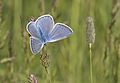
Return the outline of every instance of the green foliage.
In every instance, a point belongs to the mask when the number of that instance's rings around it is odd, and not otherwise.
[[[0,0],[0,20],[1,18],[0,25],[0,83],[27,83],[29,74],[33,74],[37,77],[38,83],[49,83],[49,78],[51,81],[51,83],[90,83],[90,74],[89,70],[90,66],[89,59],[89,51],[88,44],[86,41],[86,19],[90,14],[94,19],[95,29],[96,33],[96,37],[95,44],[92,45],[92,53],[93,75],[93,79],[94,83],[120,83],[120,28],[119,30],[120,24],[120,14],[119,7],[120,3],[119,0],[82,0]],[[68,25],[73,29],[74,33],[68,38],[54,43],[50,43],[46,46],[47,52],[50,57],[50,66],[48,67],[49,73],[48,76],[44,68],[40,62],[40,54],[33,56],[30,50],[29,41],[29,36],[26,30],[26,26],[29,21],[31,17],[35,19],[44,14],[51,14],[55,20],[55,22],[60,22],[64,23]],[[113,11],[117,6],[118,8],[117,12],[113,12]],[[118,6],[115,5],[119,2]]]

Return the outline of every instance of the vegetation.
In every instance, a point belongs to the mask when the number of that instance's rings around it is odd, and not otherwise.
[[[120,83],[120,10],[119,12],[120,4],[120,0],[0,0],[0,83],[27,83],[29,79],[28,78],[30,74],[34,74],[39,83],[50,83],[48,82],[55,83],[90,83],[90,61],[92,64],[92,75],[93,83]],[[40,53],[35,56],[31,53],[29,43],[29,35],[26,30],[26,26],[32,17],[35,19],[44,14],[49,14],[53,16],[55,22],[60,22],[64,23],[68,25],[72,28],[74,32],[69,38],[53,43],[49,43],[45,48],[49,57],[50,63],[48,67],[48,74],[45,70],[40,60]],[[89,49],[89,45],[86,41],[86,26],[87,28],[86,19],[89,16],[93,17],[95,28],[96,37],[95,35],[95,43],[93,44],[91,49]],[[89,52],[92,52],[91,58],[92,62],[90,60]]]

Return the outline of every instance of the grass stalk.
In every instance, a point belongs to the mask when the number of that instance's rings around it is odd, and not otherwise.
[[[90,42],[89,46],[89,50],[90,58],[90,79],[91,83],[93,83],[93,75],[92,62],[92,49],[91,51],[92,44]]]
[[[88,17],[87,19],[87,23],[86,34],[86,38],[89,46],[89,50],[90,60],[90,79],[91,83],[93,83],[93,73],[92,70],[93,72],[92,67],[92,52],[91,47],[92,49],[92,44],[94,44],[95,40],[95,31],[93,19],[92,17]]]
[[[2,12],[3,6],[3,2],[4,1],[0,0],[0,23],[1,25],[2,17]]]
[[[48,69],[49,68],[45,68],[47,75],[48,83],[52,83],[50,73]]]
[[[51,79],[50,72],[48,69],[50,63],[49,59],[49,55],[47,54],[46,47],[43,47],[41,56],[40,57],[41,63],[45,70],[47,74],[47,77],[48,83],[52,83]]]

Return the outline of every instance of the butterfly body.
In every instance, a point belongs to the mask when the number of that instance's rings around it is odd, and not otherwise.
[[[39,31],[41,35],[42,44],[43,43],[45,43],[46,44],[49,38],[47,34],[46,36],[43,32],[42,33],[40,29]]]
[[[31,35],[30,40],[30,44],[31,50],[33,54],[38,54],[36,53],[40,52],[44,45],[50,42],[53,42],[66,38],[71,35],[73,31],[72,30],[71,28],[66,25],[62,23],[58,23],[54,24],[54,21],[51,15],[44,15],[40,17],[35,21],[30,21],[27,25],[27,27],[26,27],[29,34]]]

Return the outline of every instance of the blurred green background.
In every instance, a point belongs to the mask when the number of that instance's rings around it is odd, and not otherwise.
[[[89,60],[89,53],[88,44],[86,41],[86,19],[89,15],[93,17],[96,31],[96,38],[95,42],[92,47],[92,53],[93,73],[93,77],[94,83],[120,83],[120,13],[119,9],[120,5],[120,0],[0,0],[0,83],[28,83],[28,78],[29,74],[33,74],[37,77],[38,83],[49,83],[49,77],[51,78],[51,83],[90,83]],[[48,68],[50,73],[48,77],[45,70],[40,62],[40,53],[35,56],[31,53],[29,45],[29,35],[26,30],[26,26],[31,17],[35,19],[44,14],[51,14],[56,22],[60,22],[64,23],[68,25],[73,29],[74,33],[69,38],[53,43],[49,43],[46,48],[48,53],[50,57],[50,64]]]

